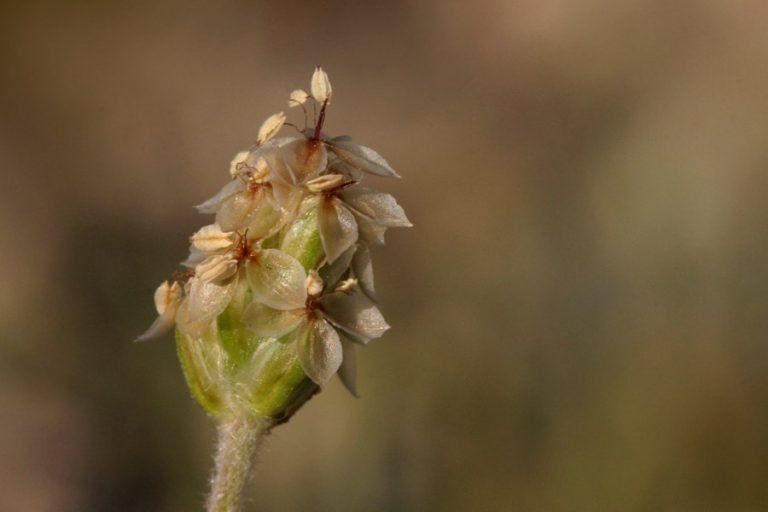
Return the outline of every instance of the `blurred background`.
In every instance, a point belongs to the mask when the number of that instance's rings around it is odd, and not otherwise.
[[[347,134],[382,153],[405,179],[371,181],[398,198],[416,227],[390,231],[387,246],[374,252],[381,308],[394,328],[359,354],[361,399],[349,397],[336,379],[271,438],[252,485],[250,509],[289,511],[768,511],[768,129],[768,6],[757,0],[624,1],[594,0],[318,2],[82,1],[0,3],[0,226],[5,240],[0,256],[0,510],[10,512],[171,512],[201,510],[211,461],[214,425],[188,396],[170,336],[148,344],[130,343],[155,317],[151,294],[187,254],[187,237],[208,220],[191,208],[225,184],[231,156],[249,146],[264,118],[282,109],[292,88],[307,88],[314,65],[323,64],[335,88],[328,133]]]

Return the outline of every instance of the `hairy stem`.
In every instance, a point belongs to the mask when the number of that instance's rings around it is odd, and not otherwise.
[[[220,420],[218,430],[217,452],[215,458],[215,468],[211,484],[211,490],[207,506],[207,512],[240,512],[243,493],[250,476],[254,460],[259,447],[274,423],[272,419],[255,416],[244,411],[231,414]]]

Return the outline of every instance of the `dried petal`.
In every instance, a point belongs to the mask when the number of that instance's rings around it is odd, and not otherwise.
[[[200,213],[210,214],[215,213],[221,204],[223,202],[235,194],[242,191],[245,187],[244,183],[240,180],[233,180],[226,185],[214,196],[195,207]]]
[[[322,104],[323,103],[331,98],[332,92],[332,88],[327,73],[319,66],[317,66],[313,74],[311,81],[311,93],[315,100]]]
[[[285,182],[295,185],[301,185],[316,177],[327,167],[328,155],[324,143],[307,139],[299,139],[284,145],[280,149],[280,158],[274,158],[268,161],[274,174]]]
[[[327,261],[333,263],[339,256],[356,242],[358,237],[358,228],[354,215],[344,206],[339,198],[332,196],[323,198],[320,202],[318,219],[321,238]]]
[[[189,300],[184,300],[180,306],[177,313],[176,324],[177,330],[186,336],[190,336],[196,338],[207,337],[209,340],[211,336],[215,336],[217,330],[216,323],[212,318],[194,321],[190,316]],[[216,356],[209,353],[212,358]],[[213,350],[216,351],[215,347]]]
[[[357,247],[353,245],[338,257],[333,263],[325,265],[321,270],[320,274],[329,289],[333,289],[349,268]]]
[[[270,184],[272,188],[272,198],[274,207],[288,213],[294,212],[298,206],[304,194],[304,193],[301,189],[294,186],[281,180],[273,180]]]
[[[263,144],[268,141],[276,135],[282,127],[286,120],[286,116],[281,112],[272,115],[264,121],[259,130],[257,140],[257,144]]]
[[[194,249],[207,253],[214,253],[218,251],[225,251],[230,249],[234,244],[236,236],[234,232],[226,232],[222,230],[218,224],[212,224],[203,227],[190,237],[190,241]]]
[[[351,394],[357,398],[359,398],[356,379],[357,371],[357,362],[354,344],[346,340],[344,335],[340,335],[342,348],[343,359],[338,371],[338,375],[343,384]]]
[[[251,221],[246,227],[249,240],[262,240],[267,238],[280,230],[285,222],[290,211],[283,209],[276,205],[274,200],[262,202],[248,217]]]
[[[268,198],[269,192],[266,185],[255,185],[231,197],[222,203],[216,215],[216,221],[223,231],[233,231],[244,230],[256,218],[263,215],[268,215],[272,207]]]
[[[365,174],[360,170],[338,159],[332,151],[328,156],[333,156],[333,161],[329,163],[328,170],[332,173],[342,174],[350,179],[350,181],[358,182],[362,180]]]
[[[353,167],[372,174],[387,177],[401,177],[391,167],[384,158],[375,151],[367,147],[356,144],[349,141],[339,140],[334,140],[329,144],[332,151],[337,155],[339,159]]]
[[[294,107],[302,105],[308,100],[310,96],[304,91],[300,89],[296,89],[290,93],[288,104],[289,104],[289,107]]]
[[[192,245],[190,248],[190,253],[186,260],[182,261],[180,265],[193,269],[208,257],[210,255],[201,251]]]
[[[412,227],[403,210],[396,201],[392,195],[385,193],[375,191],[364,187],[354,186],[342,191],[341,196],[345,203],[351,207],[355,213],[365,216],[373,222],[380,225],[388,227]]]
[[[248,279],[253,291],[254,300],[265,304],[275,309],[286,310],[303,308],[306,302],[307,294],[305,286],[307,275],[301,263],[291,256],[277,249],[266,249],[258,252],[247,266]]]
[[[283,310],[277,310],[263,304],[256,302],[252,302],[246,309],[243,315],[243,322],[247,324],[254,332],[257,336],[264,337],[279,338],[289,333],[294,330],[305,316],[305,309]]]
[[[318,385],[323,385],[336,373],[342,363],[343,351],[338,333],[327,321],[317,318],[304,324],[298,337],[297,354],[301,365],[308,377]]]
[[[325,295],[320,299],[320,303],[329,320],[336,326],[350,334],[356,340],[366,344],[372,339],[380,337],[389,327],[377,307],[364,294],[357,292],[350,294],[337,292]]]
[[[385,241],[385,233],[388,228],[374,223],[365,217],[357,217],[359,234],[359,238],[367,244],[374,245],[384,245]]]
[[[276,150],[291,142],[302,139],[304,137],[282,137],[271,139],[258,147],[252,151],[249,161],[255,164],[258,158],[264,158],[269,162],[269,156],[275,153]]]
[[[281,153],[272,153],[266,157],[269,159],[268,164],[271,170],[272,182],[284,184],[293,189],[297,180],[296,176],[291,168],[286,163]]]
[[[376,301],[375,293],[373,267],[369,248],[366,245],[360,244],[352,260],[352,271],[357,278],[360,289],[372,300]]]
[[[154,321],[148,329],[134,340],[136,342],[141,342],[156,338],[161,336],[172,329],[175,323],[175,319],[167,315],[159,315]]]
[[[234,292],[236,280],[231,280],[229,283],[221,285],[210,281],[206,281],[195,277],[191,279],[189,283],[188,306],[188,322],[195,323],[210,320],[218,316],[225,309],[232,299]]]
[[[291,213],[292,209],[284,207],[278,201],[274,194],[274,186],[270,183],[253,185],[246,190],[230,198],[221,205],[216,217],[217,222],[224,230],[239,231],[247,231],[249,240],[259,240],[267,238],[277,232],[285,222],[287,215]],[[285,201],[294,200],[296,194],[284,196]],[[295,202],[290,206],[295,208]]]

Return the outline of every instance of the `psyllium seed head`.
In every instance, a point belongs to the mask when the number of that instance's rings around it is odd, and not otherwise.
[[[289,106],[301,106],[305,114],[316,111],[317,117],[296,136],[277,137],[287,121],[283,112],[271,115],[259,128],[255,147],[237,153],[229,165],[229,179],[217,193],[197,207],[199,211],[215,217],[190,237],[190,254],[182,264],[189,269],[176,280],[163,283],[154,295],[159,319],[139,339],[157,336],[175,325],[179,357],[192,394],[207,411],[218,418],[226,418],[238,411],[278,421],[289,417],[336,373],[351,392],[356,394],[354,348],[382,336],[389,326],[376,305],[369,245],[382,243],[387,228],[411,226],[404,212],[392,196],[360,184],[368,176],[399,177],[379,153],[353,142],[349,137],[331,137],[323,130],[332,89],[327,73],[318,66],[310,80],[311,95],[298,88],[290,93]],[[306,102],[316,102],[315,109],[304,109]]]

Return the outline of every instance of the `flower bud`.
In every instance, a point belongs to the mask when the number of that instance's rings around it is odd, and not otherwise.
[[[276,135],[282,127],[286,120],[284,113],[280,112],[271,116],[264,121],[259,130],[257,138],[257,144],[264,144]]]
[[[288,100],[289,107],[293,107],[300,106],[306,103],[306,102],[310,97],[306,92],[300,89],[295,89],[297,90],[292,91],[289,97],[289,102]]]
[[[311,80],[311,91],[312,95],[316,101],[322,104],[330,99],[332,94],[332,88],[327,73],[319,66],[317,66]]]

